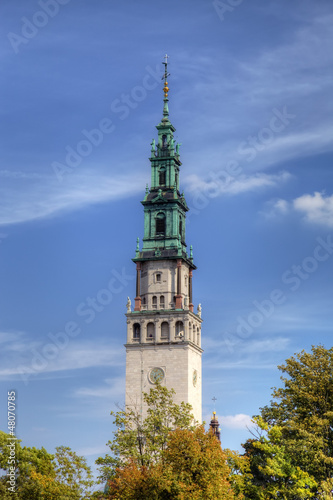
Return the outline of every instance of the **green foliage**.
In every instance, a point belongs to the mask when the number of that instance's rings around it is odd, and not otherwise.
[[[273,389],[273,399],[270,404],[261,409],[261,415],[254,418],[260,434],[259,438],[249,440],[244,444],[245,454],[249,459],[252,481],[248,481],[247,498],[284,498],[288,499],[319,498],[332,498],[333,468],[333,348],[328,350],[321,346],[313,346],[311,353],[301,352],[286,360],[285,364],[278,367],[285,376],[280,376],[284,387]]]
[[[147,417],[143,420],[139,412],[132,408],[111,413],[115,418],[114,423],[117,428],[114,434],[114,440],[107,443],[113,455],[107,455],[103,458],[99,458],[96,462],[100,467],[100,480],[104,481],[113,476],[117,468],[121,467],[131,459],[140,466],[148,467],[158,461],[166,447],[170,430],[175,428],[186,429],[192,429],[193,419],[191,412],[191,405],[183,403],[178,405],[173,402],[174,389],[169,391],[165,386],[156,385],[156,388],[152,388],[149,394],[143,393],[144,401],[148,406]]]
[[[54,467],[57,479],[61,484],[69,486],[71,488],[73,495],[76,495],[78,499],[84,500],[89,498],[89,491],[93,484],[92,475],[90,467],[88,466],[85,458],[78,455],[68,447],[61,446],[56,448]]]
[[[34,447],[21,447],[20,440],[16,440],[15,451],[15,463],[11,463],[10,450],[7,445],[12,441],[12,436],[0,431],[0,467],[8,475],[10,465],[14,464],[16,477],[15,491],[8,491],[9,484],[7,475],[0,478],[0,498],[20,500],[84,500],[91,498],[88,489],[93,484],[91,480],[91,469],[87,466],[85,458],[77,456],[70,448],[60,447],[56,449],[55,455],[49,454],[44,448],[38,449]]]
[[[313,489],[316,488],[317,484],[313,477],[294,463],[287,450],[284,442],[281,427],[277,426],[272,427],[265,423],[261,417],[256,417],[254,420],[260,430],[266,433],[256,440],[248,440],[245,446],[246,454],[250,461],[250,469],[252,474],[252,478],[246,478],[247,487],[245,489],[246,497],[256,499],[272,499],[280,498],[293,500],[313,498],[314,496]]]
[[[178,405],[173,402],[174,391],[158,385],[143,396],[148,408],[147,417],[143,420],[138,412],[133,409],[114,413],[117,428],[114,439],[108,443],[113,455],[98,459],[97,463],[101,466],[101,480],[108,480],[109,490],[105,497],[124,500],[169,500],[205,500],[221,498],[228,500],[244,497],[234,494],[229,480],[231,472],[227,462],[227,456],[222,450],[219,442],[211,432],[206,432],[202,426],[194,426],[190,405],[182,403]]]

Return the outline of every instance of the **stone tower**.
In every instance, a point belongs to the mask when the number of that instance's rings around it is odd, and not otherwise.
[[[200,424],[202,420],[201,401],[202,397],[201,344],[201,308],[200,303],[195,314],[192,299],[192,272],[197,268],[193,263],[192,247],[188,255],[185,237],[187,204],[184,196],[179,187],[179,175],[181,164],[179,152],[180,145],[176,144],[173,136],[175,129],[169,120],[167,72],[167,55],[165,61],[163,118],[157,126],[158,140],[151,143],[151,188],[147,185],[144,199],[142,203],[144,210],[144,233],[141,251],[138,237],[135,257],[133,260],[136,264],[136,291],[134,312],[129,299],[127,307],[126,380],[126,406],[134,406],[145,418],[145,408],[143,402],[142,392],[147,392],[157,382],[176,390],[175,403],[186,402],[192,404],[194,417]]]

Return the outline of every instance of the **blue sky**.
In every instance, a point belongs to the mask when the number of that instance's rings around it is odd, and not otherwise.
[[[134,299],[134,255],[137,236],[143,236],[143,211],[140,202],[150,178],[150,144],[162,115],[162,60],[166,51],[169,55],[170,117],[181,145],[181,183],[188,204],[187,245],[192,244],[196,266],[193,285],[194,303],[202,303],[203,331],[203,417],[208,420],[216,396],[216,409],[221,423],[223,446],[237,449],[249,436],[246,428],[251,416],[270,400],[271,387],[279,384],[277,365],[295,353],[319,343],[331,348],[333,310],[332,303],[333,232],[332,125],[332,77],[333,11],[331,2],[254,0],[137,2],[59,0],[55,1],[3,0],[1,7],[1,80],[0,255],[1,428],[6,430],[6,393],[13,388],[17,390],[17,434],[27,446],[44,446],[50,451],[62,443],[87,456],[90,462],[105,451],[113,429],[109,412],[124,401],[126,306],[127,295]],[[88,317],[81,314],[95,299],[99,305]],[[111,299],[102,294],[111,279],[114,286]]]

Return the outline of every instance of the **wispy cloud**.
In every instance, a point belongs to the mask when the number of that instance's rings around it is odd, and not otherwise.
[[[193,107],[180,108],[179,112],[185,114],[184,120],[191,120],[192,126],[189,131],[193,134],[193,127],[197,132],[197,139],[201,147],[201,151],[195,151],[196,158],[191,159],[191,165],[208,165],[218,168],[230,160],[242,161],[248,167],[255,170],[274,166],[298,158],[326,152],[333,150],[331,113],[332,109],[330,95],[333,82],[331,47],[333,43],[333,15],[329,13],[324,16],[312,16],[297,29],[290,31],[280,44],[264,46],[252,55],[245,52],[241,59],[235,60],[233,54],[224,49],[222,57],[208,56],[200,61],[210,78],[200,79],[194,77],[196,68],[183,64],[182,71],[189,72],[196,83],[191,89],[185,88],[180,95],[180,101],[196,102],[198,107],[203,106],[193,119]],[[258,137],[258,133],[269,125],[273,108],[281,109],[285,106],[295,117],[280,133],[276,133],[270,144],[260,144],[255,161],[247,163],[245,156],[241,157],[238,153],[239,146],[251,136]],[[203,133],[202,116],[207,116],[208,129],[213,140]],[[183,54],[182,58],[188,60],[188,54]]]
[[[44,342],[32,340],[29,335],[20,333],[18,340],[5,343],[2,348],[2,362],[0,370],[0,378],[9,378],[16,379],[33,376],[43,376],[47,375],[52,378],[52,374],[57,377],[61,374],[72,372],[76,370],[90,368],[98,366],[121,366],[124,361],[124,353],[121,347],[113,347],[112,344],[101,341],[85,341],[77,339],[69,339],[68,345],[61,348],[47,337]]]
[[[7,344],[7,346],[2,346],[2,348],[7,349],[12,349],[12,346],[16,344],[19,339],[24,336],[24,332],[18,331],[0,331],[0,344]]]
[[[100,384],[98,386],[90,387],[82,387],[76,390],[74,396],[80,398],[94,398],[92,399],[101,398],[111,400],[116,397],[122,398],[124,394],[125,390],[125,377],[116,377],[112,379],[104,379],[104,385]]]
[[[292,175],[287,172],[282,172],[276,175],[272,174],[258,173],[251,176],[243,174],[233,177],[229,175],[219,175],[219,173],[211,172],[210,176],[212,180],[201,178],[197,175],[193,174],[185,178],[184,182],[189,192],[200,192],[206,193],[208,197],[214,197],[225,194],[234,195],[275,186],[290,179]]]
[[[52,175],[45,178],[29,174],[25,177],[16,172],[13,179],[30,181],[23,184],[11,184],[0,187],[0,225],[5,225],[25,222],[55,216],[68,211],[80,209],[93,204],[121,199],[142,191],[144,184],[144,178],[137,175],[125,176],[112,176],[96,172],[85,172],[69,176],[64,182],[60,183]]]
[[[248,339],[242,342],[237,345],[237,352],[240,356],[240,354],[265,353],[274,353],[278,351],[284,351],[288,347],[290,343],[290,339],[286,337],[273,337],[275,338],[255,339]],[[216,352],[216,348],[223,353],[223,349],[228,349],[228,340],[226,339],[218,340],[212,337],[204,337],[203,340],[203,346],[206,352]]]
[[[4,169],[5,170],[0,170],[0,177],[10,179],[42,179],[46,177],[47,176],[34,172],[13,171],[12,171]]]

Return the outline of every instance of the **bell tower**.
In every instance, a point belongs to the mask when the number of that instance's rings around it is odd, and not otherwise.
[[[183,401],[191,404],[195,418],[198,422],[202,422],[201,409],[202,376],[201,371],[201,308],[200,303],[195,314],[192,299],[192,274],[196,267],[193,262],[192,246],[188,255],[185,237],[187,204],[184,196],[179,187],[179,175],[181,164],[179,150],[181,144],[175,144],[174,135],[175,129],[169,120],[168,97],[168,56],[165,56],[164,91],[163,117],[157,126],[158,136],[157,142],[153,139],[151,145],[151,187],[147,186],[142,204],[144,208],[144,232],[141,251],[138,237],[134,261],[136,265],[136,292],[134,310],[131,309],[131,300],[127,304],[126,385],[126,406],[135,407],[145,418],[145,410],[142,393],[147,392],[157,381],[169,389],[174,388],[176,392],[175,400],[178,404]]]

